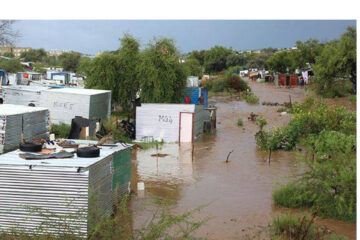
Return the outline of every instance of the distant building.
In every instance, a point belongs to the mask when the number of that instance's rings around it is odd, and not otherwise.
[[[1,54],[10,53],[15,54],[13,55],[17,58],[19,58],[22,52],[26,52],[32,49],[29,47],[24,47],[8,46],[4,46],[2,47],[1,48]]]
[[[55,57],[59,56],[64,53],[68,52],[70,51],[62,50],[51,50],[47,51],[48,56],[57,56]]]

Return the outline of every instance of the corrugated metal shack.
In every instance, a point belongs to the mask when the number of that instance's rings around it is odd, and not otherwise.
[[[49,114],[48,109],[44,108],[36,107],[30,107],[18,105],[6,104],[2,104],[0,107],[0,153],[18,148],[20,142],[22,138],[21,135],[22,133],[26,140],[32,140],[32,138],[49,138]]]
[[[185,89],[185,97],[189,97],[190,99],[190,103],[193,104],[199,104],[199,99],[202,95],[203,101],[203,105],[206,107],[208,107],[208,91],[207,89],[202,87],[203,88],[195,87],[189,87]]]
[[[76,116],[79,116],[90,119],[97,118],[105,119],[110,117],[111,111],[111,91],[109,90],[81,89],[83,88],[53,88],[38,86],[7,86],[3,88],[3,97],[4,103],[23,105],[27,106],[30,104],[36,106],[48,108],[50,113],[50,119],[52,123],[61,123],[71,124],[71,120]]]
[[[155,140],[162,140],[165,142],[192,142],[197,139],[203,134],[204,122],[210,120],[210,114],[203,105],[187,104],[154,104],[146,103],[136,108],[136,140],[140,141],[151,138]]]
[[[41,106],[49,108],[50,112],[50,116],[52,123],[61,123],[71,124],[71,120],[76,116],[80,116],[85,118],[92,119],[97,118],[106,119],[110,117],[111,111],[111,91],[109,90],[81,89],[79,88],[59,88],[55,89],[49,89],[42,92],[42,99]]]
[[[118,145],[110,147],[101,146],[100,157],[94,158],[80,158],[76,156],[68,159],[25,160],[19,157],[19,150],[0,155],[0,231],[8,231],[14,228],[30,234],[35,232],[39,234],[40,227],[42,233],[50,232],[58,234],[63,231],[76,234],[86,238],[94,223],[94,216],[103,217],[112,214],[114,204],[119,195],[130,192],[131,176],[131,145]],[[75,141],[87,145],[91,141]]]

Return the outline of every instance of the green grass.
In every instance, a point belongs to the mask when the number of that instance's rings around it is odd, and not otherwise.
[[[356,95],[352,95],[347,98],[351,101],[356,101]]]
[[[338,239],[342,239],[344,240],[348,238],[342,236],[336,236],[330,233],[323,227],[316,226],[314,222],[311,222],[312,217],[311,215],[298,217],[288,214],[284,214],[277,217],[272,220],[271,225],[271,231],[272,239],[291,240],[297,240],[301,239],[312,240],[323,240]]]
[[[70,133],[71,127],[72,126],[62,123],[60,124],[52,124],[51,127],[51,133],[55,134],[56,138],[68,138]]]
[[[240,117],[237,122],[237,126],[243,126],[243,124],[244,124],[242,119]]]
[[[307,208],[312,206],[313,203],[314,202],[310,201],[309,197],[304,188],[294,182],[291,182],[274,190],[273,193],[273,198],[276,205],[281,207],[294,208]]]

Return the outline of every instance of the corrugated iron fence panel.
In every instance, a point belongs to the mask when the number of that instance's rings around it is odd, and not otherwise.
[[[130,189],[131,175],[131,158],[132,150],[133,149],[129,148],[128,149],[118,152],[114,154],[114,162],[113,183],[112,188],[114,192],[115,200],[116,201],[122,194],[129,193]]]
[[[0,230],[5,231],[14,228],[19,228],[24,231],[31,233],[33,231],[38,234],[39,232],[44,233],[49,232],[60,233],[64,231],[70,232],[87,237],[88,187],[88,171],[78,173],[75,168],[70,169],[58,168],[48,168],[34,167],[31,169],[25,166],[6,166],[2,165],[0,168]]]

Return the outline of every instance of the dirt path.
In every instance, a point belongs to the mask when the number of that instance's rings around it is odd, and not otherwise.
[[[267,161],[267,154],[257,151],[254,135],[259,130],[257,125],[247,119],[251,112],[264,116],[268,122],[268,127],[281,126],[289,121],[290,115],[283,116],[276,111],[280,107],[270,106],[263,106],[261,102],[289,102],[289,94],[293,102],[303,100],[306,94],[303,89],[296,88],[292,89],[276,88],[269,85],[257,83],[250,83],[252,90],[260,97],[260,105],[250,105],[243,101],[230,101],[229,97],[218,97],[214,99],[218,108],[217,117],[218,121],[216,133],[211,136],[205,136],[195,143],[193,162],[191,154],[191,146],[182,145],[180,148],[174,144],[164,145],[160,152],[170,155],[166,157],[154,159],[148,156],[157,153],[155,149],[137,153],[137,158],[134,170],[136,181],[144,181],[146,188],[145,195],[134,198],[133,203],[134,208],[140,206],[152,194],[177,200],[176,211],[183,212],[201,205],[209,204],[197,217],[214,217],[195,234],[199,237],[207,237],[211,239],[239,239],[249,232],[249,228],[259,228],[259,226],[267,226],[272,217],[284,211],[276,208],[273,204],[272,197],[272,192],[277,183],[283,183],[287,180],[286,176],[300,173],[301,168],[296,158],[301,153],[279,151],[272,154],[272,161],[270,166]],[[322,223],[342,234],[346,235],[351,239],[355,239],[357,225],[333,220],[321,220]],[[243,118],[244,126],[240,128],[236,125],[238,118]],[[142,222],[146,215],[139,214],[135,222]],[[227,155],[231,150],[230,163],[225,163]]]

